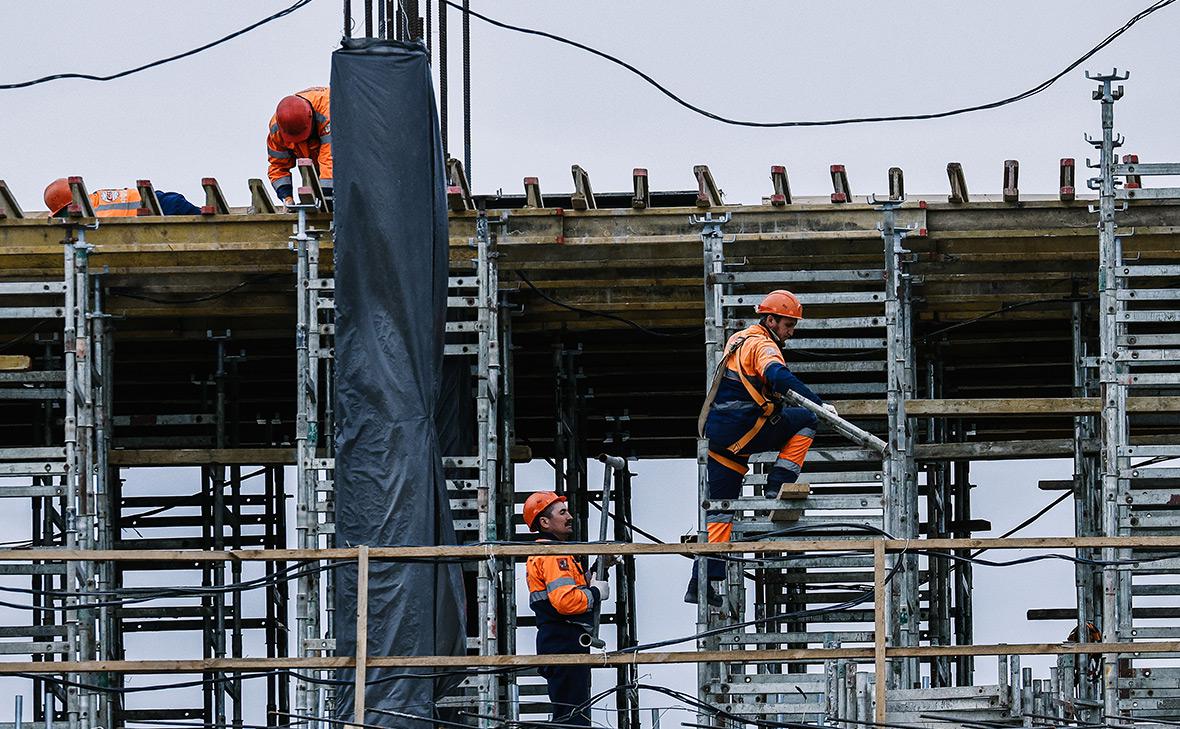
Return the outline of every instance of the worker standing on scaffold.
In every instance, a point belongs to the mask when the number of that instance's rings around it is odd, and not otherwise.
[[[787,290],[772,290],[755,309],[761,321],[729,338],[698,422],[700,436],[708,439],[708,499],[726,500],[738,498],[751,454],[778,450],[778,458],[769,473],[764,494],[766,498],[777,498],[782,484],[796,482],[816,431],[817,417],[803,407],[783,407],[782,396],[792,390],[836,415],[836,408],[824,401],[788,369],[782,350],[804,314],[798,298]],[[706,511],[708,542],[730,542],[733,528],[733,511]],[[716,558],[706,560],[708,604],[720,607],[723,600],[713,583],[725,579],[725,561]],[[686,603],[698,604],[698,577],[699,565],[695,565],[684,599]]]
[[[528,557],[526,569],[530,606],[537,617],[537,654],[590,653],[580,643],[581,637],[590,630],[595,607],[610,597],[609,583],[605,581],[588,581],[579,562],[570,555],[544,555]],[[563,725],[590,726],[589,707],[591,673],[589,665],[541,667],[540,673],[546,679],[554,723]],[[524,503],[523,518],[531,530],[539,533],[538,543],[569,541],[572,537],[574,520],[568,509],[566,497],[546,491],[532,493]]]

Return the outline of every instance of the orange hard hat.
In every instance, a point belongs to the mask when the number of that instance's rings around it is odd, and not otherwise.
[[[312,129],[313,110],[311,104],[305,99],[296,95],[285,96],[279,103],[275,113],[276,121],[283,139],[288,142],[300,142],[305,140],[310,136]]]
[[[535,492],[526,499],[523,510],[523,517],[525,522],[532,531],[539,531],[535,523],[540,515],[551,505],[556,502],[566,502],[567,498],[550,491],[543,491],[539,492]]]
[[[67,178],[62,177],[55,180],[46,187],[43,194],[43,199],[51,215],[59,211],[69,205],[72,201],[72,193]]]
[[[800,302],[796,295],[786,290],[776,290],[769,293],[755,309],[757,314],[772,314],[799,319],[803,319],[803,310]]]

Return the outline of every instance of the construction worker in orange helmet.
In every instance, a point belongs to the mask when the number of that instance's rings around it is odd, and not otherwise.
[[[817,417],[803,407],[785,407],[781,397],[791,390],[835,413],[834,409],[787,368],[782,348],[793,335],[798,322],[803,319],[803,308],[797,296],[787,290],[774,290],[754,308],[761,320],[730,338],[698,420],[700,436],[708,439],[708,498],[722,500],[738,498],[751,454],[776,450],[779,455],[769,473],[763,495],[776,499],[783,483],[796,483],[816,431]],[[707,511],[706,523],[709,542],[729,542],[733,529],[733,511]],[[725,578],[725,562],[710,558],[706,562],[706,598],[711,605],[720,606],[723,598],[713,584]],[[684,598],[687,603],[699,602],[698,562]]]
[[[330,92],[328,87],[313,87],[282,98],[270,120],[267,143],[269,165],[268,176],[279,198],[287,205],[293,204],[292,169],[300,158],[312,159],[326,195],[331,196],[333,171],[331,141]]]
[[[595,606],[610,598],[609,581],[588,580],[580,564],[572,555],[529,556],[526,567],[530,606],[536,615],[538,654],[588,653],[590,649],[580,646],[581,636],[589,630]],[[584,666],[544,666],[539,671],[546,678],[554,724],[590,726],[588,710],[591,682],[590,667]],[[532,493],[525,502],[523,518],[531,530],[539,533],[538,543],[569,541],[573,536],[574,520],[568,509],[566,497],[547,491]]]
[[[135,217],[143,206],[141,196],[136,188],[109,188],[97,190],[89,194],[89,201],[97,217]],[[43,198],[51,217],[59,215],[72,201],[72,194],[67,178],[57,178],[44,189]],[[163,215],[197,215],[201,213],[200,208],[190,202],[180,193],[155,191]]]

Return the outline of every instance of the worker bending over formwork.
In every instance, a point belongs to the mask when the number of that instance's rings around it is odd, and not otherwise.
[[[824,401],[788,369],[782,349],[804,314],[798,298],[787,290],[771,291],[754,310],[762,317],[758,323],[735,334],[727,343],[699,419],[700,435],[708,440],[708,496],[710,500],[738,499],[751,454],[778,450],[778,457],[768,475],[764,496],[776,499],[783,484],[796,482],[815,434],[817,416],[804,407],[784,407],[783,396],[792,390],[836,416],[836,408]],[[708,542],[727,542],[732,539],[733,511],[710,510],[706,512]],[[712,558],[706,560],[707,598],[710,605],[720,606],[723,599],[713,583],[725,579],[725,561]],[[684,601],[697,604],[699,592],[697,564],[688,586]]]
[[[269,122],[267,139],[268,161],[268,176],[279,199],[288,206],[293,204],[294,188],[292,173],[298,159],[311,159],[326,196],[332,197],[333,169],[331,138],[330,91],[328,87],[312,87],[282,98]]]

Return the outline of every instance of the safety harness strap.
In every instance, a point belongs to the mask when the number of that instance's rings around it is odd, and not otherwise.
[[[774,414],[775,406],[746,376],[739,361],[734,368],[742,384],[754,402],[763,411],[749,431],[726,449],[732,453],[737,454],[757,435],[770,417]],[[703,438],[705,425],[709,411],[715,399],[729,362],[737,353],[749,337],[742,337],[735,339],[716,368],[711,386],[698,418],[698,435]]]

